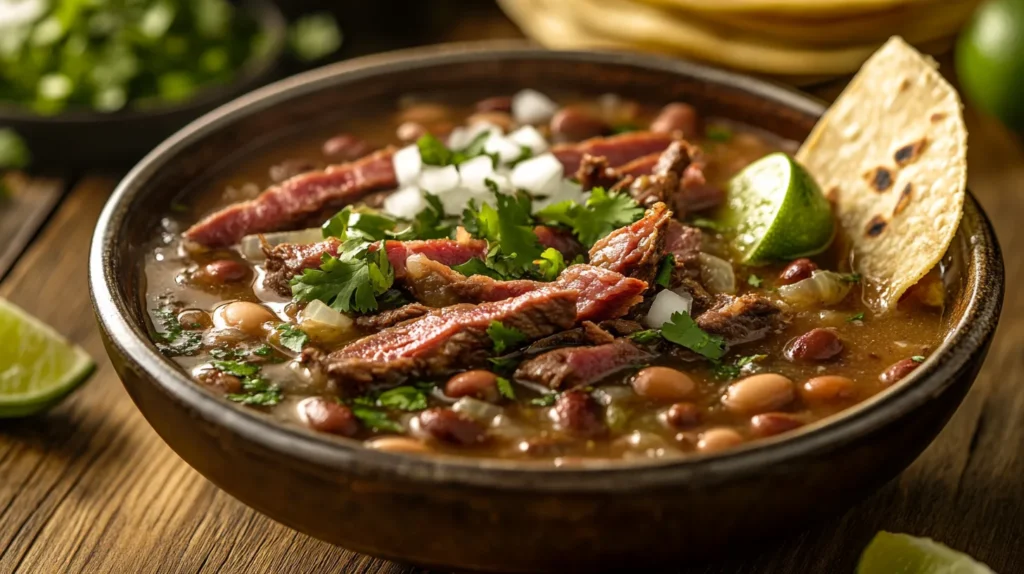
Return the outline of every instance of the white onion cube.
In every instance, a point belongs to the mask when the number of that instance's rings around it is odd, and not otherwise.
[[[671,317],[674,313],[681,312],[685,312],[689,315],[692,304],[692,298],[689,293],[681,294],[667,290],[663,290],[656,295],[652,304],[645,318],[645,324],[650,328],[659,329],[671,321]]]
[[[445,167],[430,166],[426,166],[421,173],[419,179],[419,185],[422,189],[435,194],[439,194],[459,186],[460,180],[459,172],[455,166],[450,165]]]
[[[488,156],[478,156],[459,165],[458,169],[461,177],[462,185],[472,190],[482,191],[486,191],[485,179],[494,179],[495,175],[492,159]]]
[[[426,208],[426,202],[420,189],[414,186],[410,186],[398,190],[386,197],[383,203],[383,208],[386,213],[398,217],[406,219],[411,219],[416,216],[419,212]]]
[[[546,95],[531,89],[526,89],[514,94],[512,101],[512,113],[515,120],[521,124],[538,124],[546,122],[558,111],[558,105]]]
[[[563,168],[561,163],[554,155],[547,153],[521,162],[514,167],[511,174],[511,183],[517,189],[524,189],[535,195],[549,195],[555,192],[563,176]]]
[[[506,138],[518,145],[528,147],[534,155],[540,154],[548,149],[548,143],[540,132],[532,126],[528,125],[520,128],[509,134]]]
[[[501,163],[506,164],[518,159],[522,154],[522,148],[517,144],[509,139],[497,134],[492,134],[485,143],[484,147],[484,151],[488,153],[497,155]]]
[[[395,152],[393,159],[393,164],[399,186],[402,187],[415,183],[419,177],[423,167],[422,160],[418,147],[415,145],[410,145]]]

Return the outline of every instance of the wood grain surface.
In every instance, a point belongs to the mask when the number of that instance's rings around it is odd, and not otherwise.
[[[87,177],[76,184],[0,286],[1,293],[84,346],[100,366],[92,380],[57,408],[37,418],[0,421],[0,572],[283,572],[410,573],[422,570],[352,553],[300,534],[276,523],[227,496],[180,460],[147,425],[121,386],[103,350],[93,318],[86,283],[87,247],[98,213],[116,181],[110,177]],[[879,529],[926,535],[968,552],[1003,574],[1024,572],[1024,358],[1018,344],[1024,337],[1024,294],[1014,287],[1024,276],[1024,263],[1016,256],[1024,247],[1024,150],[1019,139],[994,122],[968,112],[970,186],[993,220],[1005,253],[1008,286],[1002,321],[985,367],[959,411],[931,447],[897,479],[844,514],[792,535],[753,547],[738,547],[717,563],[681,566],[674,571],[713,574],[852,573],[858,554]]]

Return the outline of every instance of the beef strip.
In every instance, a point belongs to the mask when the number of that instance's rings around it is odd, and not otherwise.
[[[223,247],[237,243],[246,235],[285,229],[330,205],[338,207],[353,203],[374,190],[395,188],[398,184],[392,163],[393,148],[386,148],[354,162],[331,166],[321,171],[303,173],[267,189],[254,199],[230,205],[208,216],[184,232],[185,239],[207,247]]]
[[[616,185],[622,177],[617,170],[609,166],[607,158],[600,156],[596,157],[585,153],[582,158],[580,166],[575,175],[576,179],[580,184],[583,191],[589,191],[596,187],[600,187],[609,189]]]
[[[534,232],[537,237],[539,243],[546,248],[553,248],[562,253],[566,260],[571,260],[587,252],[586,248],[573,236],[571,232],[557,228],[543,225],[539,225],[534,228]]]
[[[694,279],[699,278],[700,270],[699,257],[702,245],[702,232],[698,228],[686,225],[674,219],[669,222],[666,229],[665,252],[672,255],[675,265],[670,280],[670,287],[674,288],[682,284],[686,278]]]
[[[493,348],[493,342],[486,331],[493,321],[499,321],[507,327],[519,330],[529,342],[572,327],[576,320],[576,306],[577,292],[552,288],[536,291],[504,301],[474,305],[464,304],[433,310],[420,318],[402,323],[361,339],[328,354],[311,347],[306,349],[302,356],[303,363],[321,371],[344,392],[359,392],[373,384],[396,385],[410,377],[434,378],[448,375],[455,371],[484,366]]]
[[[589,347],[571,347],[556,349],[524,362],[517,369],[514,376],[516,380],[540,384],[552,389],[565,389],[598,382],[606,377],[652,359],[653,355],[639,348],[627,339],[618,339],[613,342]]]
[[[585,155],[606,158],[608,165],[613,166],[618,166],[626,164],[638,158],[664,150],[674,140],[668,135],[649,132],[633,132],[614,136],[593,138],[580,142],[556,145],[550,150],[562,164],[565,175],[574,174],[579,170]]]
[[[573,265],[564,270],[554,282],[546,283],[528,280],[498,280],[481,275],[467,277],[445,265],[419,255],[408,258],[405,285],[417,300],[432,306],[443,306],[468,302],[499,301],[534,291],[554,287],[579,291],[577,306],[578,320],[602,320],[622,316],[634,305],[640,302],[647,285],[644,281],[625,277],[619,273],[584,264]]]
[[[652,165],[648,158],[632,167],[633,178],[628,185],[630,192],[637,201],[643,205],[651,205],[658,202],[666,202],[680,217],[689,212],[702,210],[719,205],[725,198],[723,191],[713,186],[708,185],[704,177],[699,150],[684,140],[678,140],[671,143]],[[642,173],[641,166],[651,166],[649,173]],[[616,187],[621,188],[625,186],[621,181]]]
[[[762,295],[751,293],[739,296],[719,295],[717,303],[710,309],[696,316],[696,324],[706,332],[723,337],[728,346],[732,346],[760,339],[770,332],[778,330],[785,326],[786,320],[778,307]]]
[[[590,251],[590,260],[591,264],[651,283],[655,277],[665,250],[666,231],[673,214],[664,203],[658,203],[648,209],[644,217],[630,225],[618,229],[596,242]]]
[[[641,323],[627,319],[612,319],[610,320],[602,321],[599,325],[602,329],[610,333],[615,336],[627,336],[633,333],[647,329]]]
[[[311,244],[281,244],[273,247],[263,246],[266,257],[264,286],[286,296],[291,294],[290,279],[305,270],[320,267],[324,253],[337,257],[341,243],[337,238],[330,238],[320,242]],[[461,242],[447,239],[403,241],[391,240],[385,243],[389,261],[394,268],[396,278],[403,278],[406,273],[406,261],[410,255],[422,254],[446,265],[457,265],[462,264],[475,257],[481,259],[486,256],[487,245],[485,241],[473,239]]]
[[[614,342],[613,336],[595,323],[585,320],[579,327],[557,333],[539,340],[530,345],[526,350],[526,354],[536,354],[558,348],[591,345],[599,345]]]
[[[430,312],[433,308],[417,303],[412,303],[396,309],[387,310],[376,314],[357,317],[355,320],[356,325],[365,331],[375,332],[401,323],[408,320],[418,318]]]

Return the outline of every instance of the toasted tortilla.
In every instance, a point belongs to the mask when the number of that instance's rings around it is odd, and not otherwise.
[[[808,19],[859,15],[909,5],[928,3],[932,0],[713,0],[641,0],[646,2],[674,6],[699,11],[725,13],[753,13],[760,16],[766,13],[787,14]]]
[[[865,279],[869,303],[881,312],[895,309],[901,296],[939,262],[950,245],[960,222],[965,198],[967,134],[962,114],[962,104],[956,91],[938,72],[936,63],[897,37],[893,38],[871,57],[809,135],[795,157],[816,177],[824,193],[835,203],[838,216],[852,244],[854,269]]]

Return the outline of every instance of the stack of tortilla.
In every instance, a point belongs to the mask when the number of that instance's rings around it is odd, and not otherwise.
[[[874,51],[890,37],[897,34],[926,53],[938,54],[949,48],[955,34],[981,0],[498,0],[506,12],[530,37],[551,48],[570,49],[598,48],[649,51],[686,57],[740,70],[803,84],[854,73]]]

